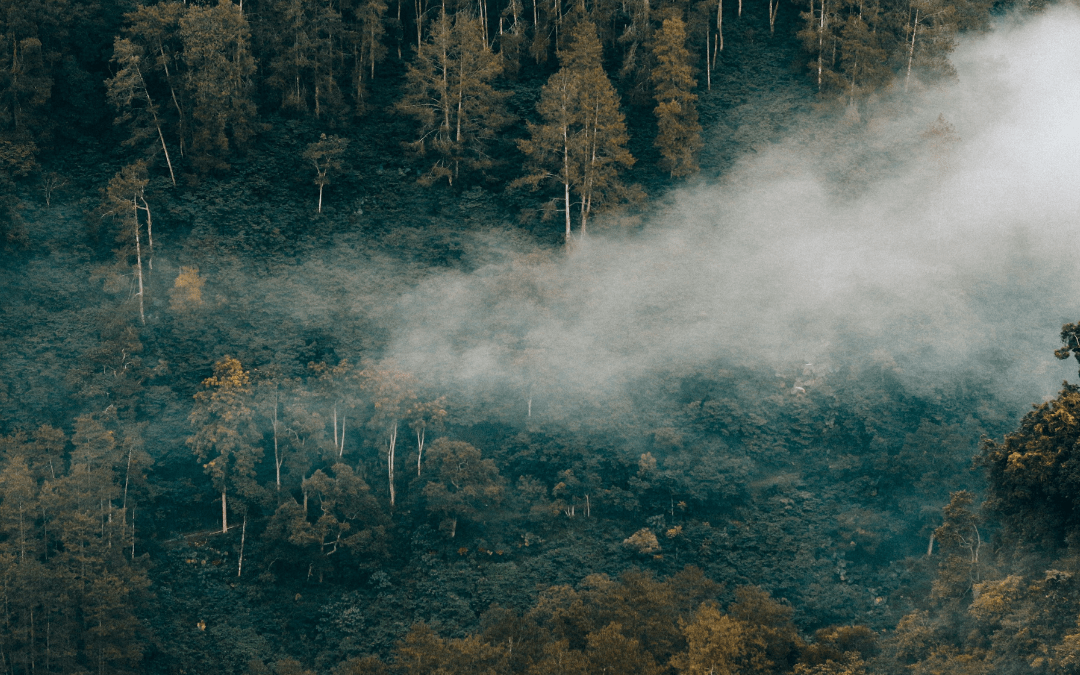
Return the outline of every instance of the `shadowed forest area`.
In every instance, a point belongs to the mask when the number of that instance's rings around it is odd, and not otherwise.
[[[873,236],[892,237],[896,220],[872,221],[885,184],[902,192],[882,213],[963,173],[978,126],[942,114],[939,95],[966,77],[953,57],[962,44],[1047,16],[1076,23],[1071,9],[985,0],[545,0],[261,0],[206,2],[0,0],[0,673],[334,674],[939,674],[1080,672],[1080,388],[1072,383],[1023,412],[1068,370],[1045,361],[1080,359],[1080,330],[1073,303],[1023,327],[986,328],[1002,305],[1024,312],[1051,301],[1067,259],[1038,260],[1038,242],[1009,243],[1030,257],[977,265],[903,293],[887,261],[867,259],[865,277],[814,276],[835,251],[863,240],[850,222],[870,220]],[[791,213],[813,219],[840,240],[790,240],[796,272],[738,279],[788,236]],[[898,260],[909,245],[897,235],[879,247]],[[798,180],[804,169],[828,186],[826,197]],[[914,234],[915,247],[932,251],[944,241]],[[731,255],[707,275],[715,249]]]

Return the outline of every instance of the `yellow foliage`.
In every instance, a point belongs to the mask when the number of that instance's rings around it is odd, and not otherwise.
[[[746,626],[742,622],[721,614],[715,605],[703,604],[696,613],[693,622],[688,624],[680,620],[687,643],[687,651],[672,658],[671,665],[682,675],[733,675],[744,672],[742,666],[748,651],[747,637],[749,637]]]
[[[975,584],[973,589],[975,598],[969,609],[970,613],[977,619],[984,622],[992,622],[999,621],[1010,611],[1011,605],[1022,593],[1022,577],[1015,575],[1010,575],[1004,579]]]
[[[189,312],[203,305],[202,290],[206,280],[200,276],[198,267],[182,267],[169,293],[170,299],[170,309],[175,312]]]
[[[648,528],[643,528],[623,541],[623,544],[638,551],[643,554],[654,553],[660,550],[659,542],[655,534],[651,532]]]

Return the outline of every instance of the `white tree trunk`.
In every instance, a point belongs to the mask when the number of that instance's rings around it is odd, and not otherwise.
[[[389,438],[388,457],[388,474],[390,501],[391,509],[395,504],[396,496],[394,478],[394,463],[396,441],[398,426],[395,421]]]

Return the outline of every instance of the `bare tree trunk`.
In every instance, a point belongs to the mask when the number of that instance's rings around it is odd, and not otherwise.
[[[321,213],[321,207],[323,194],[323,190],[324,186],[320,182],[319,188],[318,207],[316,212]]]
[[[222,493],[222,533],[226,534],[228,529],[227,522],[227,513],[226,490],[223,488]]]
[[[904,88],[907,93],[911,74],[916,37],[919,21],[919,10],[917,7],[916,9],[909,52]]]
[[[717,37],[714,42],[712,63],[712,67],[715,68],[715,64],[716,54],[718,49],[722,51],[723,47],[723,31],[722,26],[723,16],[722,12],[723,0],[718,0],[717,14],[716,21]]]
[[[710,38],[708,26],[707,25],[705,34],[706,40],[706,45],[705,56],[707,80],[707,91],[711,91],[711,76],[712,64],[710,61]]]
[[[125,478],[122,508],[126,511],[126,506],[129,482],[131,461],[132,457],[132,448],[129,444],[129,448]]]
[[[823,39],[825,23],[826,0],[821,0],[821,13],[819,25],[819,43],[818,47],[819,51],[818,57],[817,80],[818,89],[821,90],[822,84],[823,58]]]
[[[240,577],[242,572],[243,557],[245,540],[246,536],[246,514],[245,512],[242,530],[241,544],[239,556],[238,567],[238,572],[237,576]]]
[[[395,500],[396,496],[394,480],[394,462],[396,441],[398,426],[395,421],[389,438],[388,459],[388,473],[390,500],[390,505],[392,509],[395,504]]]
[[[139,232],[138,215],[138,209],[137,202],[134,202],[135,206],[134,219],[134,231],[136,247],[137,261],[137,272],[139,307],[141,323],[145,325],[144,301],[143,290],[144,292],[141,253],[141,246]]]
[[[419,477],[421,472],[421,461],[425,438],[425,429],[421,428],[417,433],[418,445],[417,474]]]
[[[779,0],[770,0],[769,5],[769,13],[770,33],[773,34],[774,32],[774,26],[779,5]]]
[[[278,434],[278,422],[277,413],[278,401],[275,400],[274,412],[272,417],[275,465],[276,475],[276,488],[279,493],[281,489],[281,469],[283,462],[283,458],[280,452]]]
[[[570,247],[572,243],[571,232],[571,216],[570,211],[571,207],[570,194],[570,180],[568,150],[569,143],[568,138],[568,128],[565,124],[562,129],[564,140],[564,172],[563,176],[564,190],[565,234],[565,246]]]
[[[148,235],[149,253],[148,268],[152,273],[153,251],[152,226],[152,217],[150,209],[143,195],[139,197],[142,202],[142,208],[145,212],[147,217],[147,225]]]
[[[344,443],[345,439],[344,433],[345,431],[345,426],[346,416],[343,411],[341,427],[340,443],[338,448],[339,454],[339,458],[343,456]]]

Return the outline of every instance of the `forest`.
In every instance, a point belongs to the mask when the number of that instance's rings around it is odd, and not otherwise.
[[[1080,8],[1031,0],[410,0],[0,0],[0,674],[481,675],[868,675],[1080,673],[1080,384],[1060,383],[1080,360],[1076,260]]]

